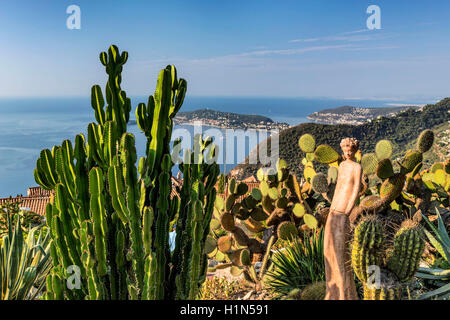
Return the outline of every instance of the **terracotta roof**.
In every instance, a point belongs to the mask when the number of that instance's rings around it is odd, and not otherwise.
[[[32,187],[28,188],[27,192],[27,196],[30,197],[40,197],[44,196],[48,197],[52,194],[54,194],[54,191],[52,190],[45,190],[38,186],[36,187]]]
[[[28,189],[26,197],[4,198],[0,198],[0,204],[4,204],[9,201],[14,203],[17,202],[21,202],[21,208],[26,208],[33,212],[41,215],[45,215],[45,210],[46,206],[51,200],[51,195],[54,194],[54,191],[45,190],[39,187],[32,187]],[[176,187],[181,187],[184,180],[177,179],[173,177],[171,178],[172,183],[171,198],[175,196],[179,197]],[[246,183],[249,187],[248,192],[251,192],[252,189],[259,186],[259,182],[251,182],[241,181]],[[225,197],[229,195],[227,190],[224,194],[218,194],[223,198],[227,198]],[[240,196],[237,201],[241,201],[245,196]],[[216,184],[216,190],[219,185]]]
[[[30,197],[26,197],[4,198],[0,198],[0,204],[4,204],[9,201],[10,202],[14,203],[19,202],[21,202],[20,206],[22,209],[25,208],[31,211],[40,215],[45,215],[45,209],[47,204],[51,202],[51,198],[50,196],[46,197]]]

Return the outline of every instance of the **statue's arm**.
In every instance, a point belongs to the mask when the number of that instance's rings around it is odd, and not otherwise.
[[[361,178],[362,170],[360,165],[356,165],[354,170],[353,181],[353,189],[346,208],[346,213],[350,213],[354,206],[359,193],[360,188],[361,184]]]

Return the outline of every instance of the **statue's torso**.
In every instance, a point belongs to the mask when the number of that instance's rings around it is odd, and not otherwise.
[[[352,160],[346,160],[340,164],[337,182],[334,194],[330,208],[341,213],[349,213],[346,210],[348,206],[348,202],[352,198],[352,194],[355,189],[355,183],[359,183],[360,177],[357,176],[358,169],[360,165]]]

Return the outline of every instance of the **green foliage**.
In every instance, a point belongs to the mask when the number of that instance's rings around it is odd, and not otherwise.
[[[438,288],[426,293],[418,298],[419,300],[430,299],[440,299],[444,300],[450,298],[450,269],[434,268],[428,268],[420,267],[415,275],[420,278],[432,280],[438,282]],[[440,213],[436,209],[438,217],[438,224],[437,228],[425,215],[423,217],[427,224],[429,226],[433,233],[430,232],[425,229],[424,231],[430,243],[443,259],[446,261],[447,265],[450,265],[450,238]]]
[[[20,218],[21,222],[20,225],[24,232],[28,232],[31,227],[40,226],[43,222],[43,218],[41,215],[25,210],[20,209],[21,202],[7,202],[4,204],[0,205],[0,237],[8,233],[8,217],[12,222],[13,227]]]
[[[302,240],[296,238],[287,246],[273,255],[271,260],[274,266],[273,270],[269,270],[266,275],[267,278],[265,282],[268,289],[272,291],[279,297],[287,295],[294,289],[302,289],[311,283],[323,281],[325,276],[325,270],[323,254],[323,229],[318,233],[314,233],[311,237],[304,235]]]

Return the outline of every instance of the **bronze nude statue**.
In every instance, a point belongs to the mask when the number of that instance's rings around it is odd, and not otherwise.
[[[342,140],[340,145],[343,152],[343,156],[344,160],[339,165],[337,182],[328,217],[325,228],[324,241],[324,251],[326,282],[326,293],[325,300],[358,300],[355,285],[352,268],[350,262],[350,250],[348,245],[349,241],[348,237],[350,233],[349,215],[354,206],[358,196],[361,184],[361,178],[362,170],[360,164],[355,161],[355,154],[359,148],[359,141],[353,138],[346,138]]]

